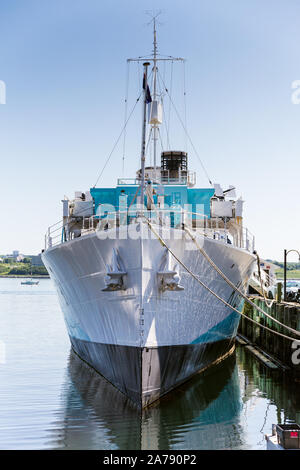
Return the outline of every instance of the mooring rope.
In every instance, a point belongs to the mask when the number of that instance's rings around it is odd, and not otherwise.
[[[263,296],[265,303],[269,309],[270,309],[275,301],[275,299],[274,299],[269,302],[268,301],[265,295],[265,292],[263,286],[261,274],[260,263],[260,258],[257,252],[255,252],[255,254],[257,258],[258,273],[259,275],[260,284]]]
[[[258,306],[248,298],[246,294],[245,294],[238,288],[230,280],[218,267],[212,260],[204,250],[199,245],[196,240],[186,227],[184,229],[188,234],[191,238],[199,250],[211,265],[221,276],[238,294],[244,298],[247,303],[264,315],[272,320],[276,323],[292,332],[300,337],[300,332],[282,323],[278,320],[273,317]]]
[[[144,217],[150,229],[158,239],[162,245],[166,248],[175,259],[199,284],[225,305],[229,308],[253,323],[273,333],[283,337],[291,341],[295,341],[296,339],[289,336],[285,335],[257,322],[241,312],[223,299],[219,295],[214,292],[189,269],[177,256],[167,245],[165,242],[156,231],[147,217]],[[198,245],[198,247],[204,256],[230,286],[236,291],[249,303],[256,309],[268,317],[272,320],[274,320],[282,326],[290,330],[297,335],[300,336],[300,332],[280,323],[280,322],[269,315],[257,306],[247,298],[245,294],[240,291],[219,269],[204,251]],[[191,238],[193,239],[192,235],[190,234]]]

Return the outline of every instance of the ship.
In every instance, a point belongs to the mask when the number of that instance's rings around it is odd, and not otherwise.
[[[48,228],[42,258],[57,291],[72,349],[85,362],[103,376],[139,408],[145,408],[196,374],[228,357],[233,351],[245,294],[255,265],[254,238],[243,224],[243,199],[237,198],[234,186],[223,190],[220,184],[209,182],[206,187],[196,188],[196,174],[190,170],[188,152],[175,149],[161,149],[158,163],[158,143],[163,116],[163,105],[158,87],[159,61],[180,61],[184,59],[158,54],[155,17],[153,19],[154,48],[150,56],[127,60],[140,63],[143,78],[140,86],[142,114],[141,153],[138,157],[136,175],[132,178],[118,178],[115,187],[94,186],[87,191],[76,191],[73,199],[63,198],[62,220]],[[147,165],[147,140],[152,134],[153,164]],[[168,89],[164,85],[164,93],[168,95]]]

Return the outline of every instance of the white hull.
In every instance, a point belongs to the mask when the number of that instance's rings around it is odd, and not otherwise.
[[[99,239],[95,232],[51,248],[43,253],[43,260],[56,286],[70,339],[76,352],[122,391],[143,407],[199,370],[204,368],[229,351],[238,328],[239,316],[202,287],[179,265],[180,285],[185,289],[178,291],[160,291],[157,273],[162,270],[166,250],[143,222],[133,226],[135,240],[126,236],[128,226],[120,227],[118,238],[110,239],[108,230],[106,239]],[[182,229],[171,229],[171,237],[165,242],[184,264],[218,295],[236,308],[242,308],[241,299],[209,264],[189,237],[182,236]],[[218,241],[199,236],[198,241],[215,263],[229,279],[246,292],[249,279],[252,273],[255,257],[248,252]],[[119,255],[125,274],[125,290],[104,291],[106,284],[107,266],[112,264],[113,250]],[[169,269],[178,271],[175,260],[171,256]],[[160,228],[163,239],[168,234]],[[178,361],[183,362],[179,368]],[[175,362],[172,367],[172,357]]]

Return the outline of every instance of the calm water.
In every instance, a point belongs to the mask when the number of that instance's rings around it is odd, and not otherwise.
[[[53,286],[50,280],[41,280],[39,286],[22,286],[18,279],[0,279],[0,337],[2,354],[5,345],[5,357],[1,356],[0,369],[0,449],[162,449],[265,449],[264,433],[270,433],[272,423],[296,421],[300,422],[300,408],[299,385],[288,383],[280,374],[268,371],[242,348],[238,347],[235,355],[205,376],[199,376],[170,394],[163,400],[140,415],[114,388],[71,353],[68,339]]]

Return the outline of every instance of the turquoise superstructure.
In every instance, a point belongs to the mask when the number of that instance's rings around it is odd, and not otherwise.
[[[203,214],[206,218],[210,218],[210,201],[215,191],[213,188],[190,188],[186,185],[157,185],[153,185],[154,192],[153,196],[154,204],[157,205],[157,198],[160,194],[164,196],[164,206],[169,208],[188,207],[190,212],[199,213]],[[133,204],[139,187],[139,184],[124,184],[119,185],[114,188],[91,188],[90,192],[94,202],[94,215],[99,214],[99,206],[102,205],[102,214],[105,212],[123,210],[127,205],[127,208]],[[146,195],[144,203],[146,206]],[[126,198],[126,203],[123,199]]]

